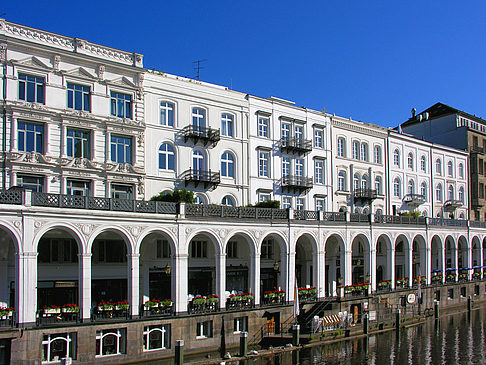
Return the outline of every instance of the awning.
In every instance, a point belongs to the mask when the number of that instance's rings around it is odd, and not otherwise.
[[[327,315],[329,316],[324,316],[322,319],[322,324],[324,327],[328,326],[335,325],[339,324],[341,321],[338,315]]]

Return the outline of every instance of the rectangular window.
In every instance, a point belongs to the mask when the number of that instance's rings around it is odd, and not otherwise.
[[[258,195],[258,201],[260,202],[269,201],[271,199],[271,195],[269,193],[259,192]]]
[[[273,240],[271,239],[266,239],[262,242],[261,253],[261,259],[272,259],[274,258],[273,245]]]
[[[63,239],[62,238],[56,239],[52,238],[48,238],[42,237],[39,244],[42,244],[43,249],[39,251],[38,260],[42,263],[74,263],[78,262],[77,251],[77,243],[72,239],[67,238]]]
[[[316,211],[324,211],[325,203],[324,199],[320,198],[316,198],[315,203],[315,207]]]
[[[269,136],[269,120],[268,118],[260,117],[258,119],[258,136],[268,138]]]
[[[304,160],[302,159],[296,159],[295,162],[295,173],[296,177],[303,177],[304,175]]]
[[[282,206],[284,209],[291,208],[292,206],[292,198],[290,197],[283,197],[282,200]]]
[[[77,355],[77,335],[74,331],[70,333],[63,333],[47,334],[43,335],[42,346],[42,362],[45,363],[58,362],[65,358],[70,358],[76,361]]]
[[[221,125],[221,134],[225,136],[232,137],[233,135],[233,124],[234,124],[233,120],[233,116],[225,113],[226,114],[222,114]]]
[[[170,246],[168,240],[157,240],[156,243],[157,244],[156,249],[156,258],[169,258],[170,256]]]
[[[296,209],[299,210],[304,210],[305,207],[304,202],[304,198],[296,198]]]
[[[132,139],[129,137],[120,136],[112,135],[111,138],[111,161],[118,163],[126,163],[131,164],[131,151]]]
[[[45,79],[42,77],[33,76],[24,74],[19,74],[18,77],[19,82],[18,87],[18,93],[19,100],[22,100],[30,102],[44,103],[45,99]]]
[[[115,92],[111,91],[111,115],[122,118],[132,119],[132,99],[131,95]]]
[[[113,184],[111,186],[112,198],[117,199],[132,199],[133,195],[133,188],[131,185]]]
[[[143,336],[143,350],[146,351],[165,349],[170,349],[171,324],[161,324],[159,325],[145,326]]]
[[[69,178],[67,181],[67,193],[68,195],[89,196],[90,181],[70,180]]]
[[[290,158],[285,156],[283,157],[282,158],[282,176],[285,177],[289,176],[290,174]]]
[[[18,176],[17,174],[17,185],[26,189],[31,190],[35,192],[42,192],[43,190],[44,181],[44,177],[39,176],[23,175],[19,174]]]
[[[89,159],[90,157],[90,131],[85,131],[73,129],[67,129],[67,156],[72,157],[86,158]]]
[[[194,258],[204,258],[208,257],[208,242],[206,241],[200,241],[194,240],[192,241],[191,242],[191,257]]]
[[[114,355],[125,354],[126,352],[126,329],[124,328],[122,329],[107,329],[96,331],[96,356],[98,357]]]
[[[43,140],[44,130],[43,125],[39,124],[24,122],[18,122],[17,126],[18,138],[18,150],[22,152],[32,152],[43,153]]]
[[[270,177],[269,172],[269,152],[263,151],[259,151],[259,176],[262,177]]]
[[[207,320],[209,321],[197,322],[196,329],[196,338],[208,338],[213,337],[213,321],[211,320]]]
[[[227,257],[230,258],[237,258],[238,256],[238,245],[237,241],[229,241],[227,247]]]
[[[79,110],[86,111],[90,112],[90,101],[91,97],[90,92],[90,87],[69,83],[68,82],[67,87],[68,92],[67,95],[68,100],[67,103],[69,109]]]
[[[287,123],[282,123],[281,130],[281,134],[282,142],[286,144],[290,143],[289,142],[290,136],[290,129],[291,125]]]
[[[248,332],[248,317],[246,316],[242,317],[240,317],[234,318],[234,333],[247,332]]]
[[[315,129],[314,132],[314,147],[317,148],[322,148],[324,147],[323,140],[323,130],[319,129]]]
[[[302,143],[304,138],[304,126],[300,125],[295,125],[294,128],[294,133],[295,139],[298,143]]]
[[[323,184],[324,182],[324,161],[320,160],[315,160],[315,177],[314,177],[316,185],[317,184]]]
[[[161,102],[160,105],[160,124],[166,126],[174,126],[174,105],[173,103],[165,102]]]

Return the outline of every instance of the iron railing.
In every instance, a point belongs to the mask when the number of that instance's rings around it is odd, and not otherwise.
[[[424,203],[425,203],[426,199],[424,195],[420,194],[408,194],[404,196],[403,201],[405,203],[411,205],[420,205]]]
[[[312,177],[296,176],[292,175],[283,176],[281,181],[283,189],[284,188],[307,189],[311,189],[313,185],[313,181]]]
[[[373,189],[363,188],[357,188],[359,189],[355,189],[353,195],[355,200],[373,200],[377,198],[377,191]]]
[[[375,223],[390,224],[404,224],[421,225],[425,225],[426,223],[426,218],[424,217],[401,216],[385,215],[375,215],[374,220]]]
[[[305,139],[292,137],[294,138],[282,138],[281,141],[281,151],[294,152],[302,154],[312,151],[312,142],[313,141]]]
[[[220,182],[220,172],[213,172],[210,170],[201,170],[197,169],[195,170],[191,168],[182,173],[181,178],[185,183],[186,187],[190,183],[202,183],[206,186],[207,185],[218,185]]]
[[[186,143],[189,138],[195,143],[202,141],[205,146],[209,144],[213,146],[217,144],[220,139],[220,131],[218,130],[200,126],[189,125],[183,128],[182,133],[184,137],[184,140]]]

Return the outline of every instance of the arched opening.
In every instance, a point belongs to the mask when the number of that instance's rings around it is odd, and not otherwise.
[[[378,239],[376,245],[376,284],[377,290],[383,291],[391,289],[391,277],[392,259],[392,255],[391,242],[388,236],[382,234]]]
[[[91,293],[92,307],[96,307],[94,313],[97,317],[102,318],[126,317],[128,315],[129,305],[138,305],[138,303],[128,303],[128,294],[127,245],[128,243],[120,232],[114,231],[104,231],[97,236],[93,242],[91,251],[92,255],[91,272],[92,270]]]
[[[251,244],[246,236],[240,234],[236,234],[229,239],[226,245],[226,295],[228,298],[226,305],[228,309],[241,308],[252,306],[254,297],[253,294],[254,288],[251,288],[250,281],[251,255]]]
[[[465,281],[469,280],[469,273],[472,269],[469,264],[469,255],[468,242],[464,236],[460,236],[458,240],[457,247],[457,262],[458,276],[458,280]]]
[[[206,234],[199,234],[192,238],[189,245],[188,274],[188,288],[189,300],[200,297],[211,297],[215,298],[217,290],[216,273],[216,256],[218,252],[216,245],[211,237]],[[212,303],[217,303],[218,301],[213,300]],[[196,305],[198,301],[191,303]]]
[[[271,234],[262,241],[260,252],[260,294],[263,299],[262,304],[279,303],[285,303],[285,284],[284,277],[286,264],[285,255],[285,244],[279,236]]]
[[[426,247],[425,240],[422,236],[418,235],[413,239],[412,250],[412,266],[413,282],[413,286],[417,286],[419,284],[426,285],[426,277],[427,273],[426,269],[427,265],[426,252]]]
[[[473,245],[472,250],[472,278],[477,280],[481,278],[482,267],[481,262],[481,244],[478,238],[478,237],[475,236],[472,240]]]
[[[370,246],[368,241],[366,237],[362,235],[359,235],[353,239],[351,248],[352,254],[352,283],[354,288],[360,284],[366,284],[362,289],[367,289],[368,284],[369,286],[371,272],[370,261]]]
[[[325,272],[326,282],[325,289],[328,296],[338,296],[338,287],[342,287],[345,282],[345,248],[343,239],[338,235],[334,234],[327,239],[325,245]]]
[[[61,228],[57,228],[48,231],[40,238],[37,249],[38,253],[37,260],[37,298],[38,318],[40,321],[55,322],[59,320],[76,320],[79,310],[78,257],[79,247],[74,235],[69,231]],[[64,309],[70,304],[75,304],[69,309]]]
[[[310,235],[304,235],[299,237],[296,243],[295,252],[295,274],[297,285],[300,289],[298,294],[300,299],[307,301],[316,299],[317,295],[316,285],[317,279],[317,254],[315,248],[315,241]]]
[[[410,283],[410,274],[409,255],[410,257],[409,243],[406,237],[401,235],[395,240],[395,278],[396,288],[404,288],[409,287]]]
[[[10,233],[4,229],[0,227],[0,276],[3,280],[0,280],[0,307],[12,309],[4,316],[0,316],[0,326],[6,326],[8,327],[13,326],[14,312],[14,308],[17,308],[16,299],[16,284],[15,280],[17,263],[16,256],[16,246]]]
[[[447,236],[445,243],[445,251],[446,281],[451,282],[455,282],[457,279],[457,254],[456,245],[454,240],[451,236]]]
[[[141,243],[140,250],[140,268],[139,272],[140,278],[140,299],[143,305],[142,310],[143,315],[163,315],[172,313],[172,303],[175,298],[173,281],[174,263],[173,255],[174,249],[174,244],[168,235],[161,232],[153,232],[144,237]]]
[[[443,281],[444,270],[443,253],[443,247],[441,239],[437,236],[434,236],[431,241],[431,271],[432,275],[431,282],[433,284],[441,284]]]

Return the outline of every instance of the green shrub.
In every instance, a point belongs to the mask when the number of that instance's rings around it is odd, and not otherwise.
[[[265,201],[259,202],[254,205],[255,207],[268,208],[274,208],[279,209],[280,207],[280,202],[276,200],[267,200],[269,201]]]
[[[189,191],[185,189],[176,189],[172,192],[162,192],[154,196],[149,200],[153,201],[174,202],[195,203],[194,195],[194,191]]]

